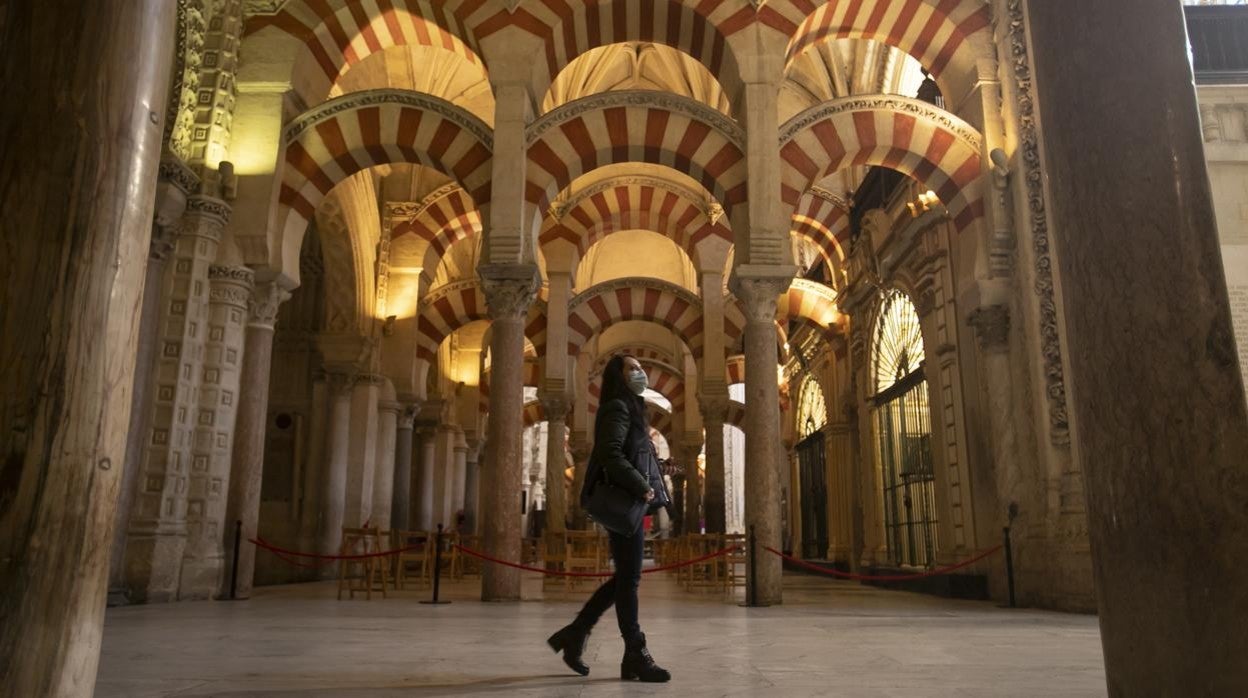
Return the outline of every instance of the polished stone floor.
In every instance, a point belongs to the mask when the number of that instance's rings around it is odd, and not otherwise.
[[[588,592],[543,592],[539,579],[526,579],[523,603],[485,604],[477,600],[479,581],[466,580],[443,587],[451,605],[419,605],[429,592],[408,591],[384,600],[335,601],[332,583],[263,588],[248,602],[195,602],[108,609],[96,695],[100,697],[210,696],[373,697],[449,695],[544,696],[682,695],[687,696],[1104,696],[1106,686],[1095,617],[999,608],[991,603],[952,601],[801,575],[787,575],[784,606],[746,610],[716,592],[684,592],[662,573],[643,580],[642,622],[655,658],[675,674],[668,686],[619,682],[617,673],[622,644],[610,615],[591,638],[588,657],[593,672],[585,679],[570,673],[543,640],[573,615]]]

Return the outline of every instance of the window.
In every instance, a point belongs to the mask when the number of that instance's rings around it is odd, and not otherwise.
[[[799,403],[797,413],[797,431],[800,439],[805,439],[824,427],[827,421],[827,412],[826,403],[823,392],[815,378],[808,376],[802,384],[799,395]]]
[[[919,319],[913,304],[905,294],[895,291],[883,295],[875,333],[873,355],[876,393],[874,397],[874,420],[883,493],[885,535],[891,562],[897,565],[927,567],[933,563],[937,544],[930,410],[927,384],[924,371],[925,355]]]

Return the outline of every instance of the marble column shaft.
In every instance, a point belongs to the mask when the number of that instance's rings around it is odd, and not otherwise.
[[[465,524],[462,533],[473,534],[478,534],[479,508],[480,458],[481,444],[480,440],[473,439],[468,441],[468,449],[465,454]]]
[[[383,401],[378,403],[378,421],[376,455],[372,495],[371,514],[372,525],[384,529],[391,527],[396,464],[397,444],[397,422],[401,406],[396,402]]]
[[[0,444],[5,460],[0,509],[0,696],[85,696],[94,692],[105,607],[112,528],[126,445],[145,266],[149,244],[173,35],[174,3],[151,0],[102,0],[86,4],[65,0],[7,2],[0,28],[0,65],[4,65],[10,99],[0,114],[0,235],[6,250],[0,259],[0,367],[6,407],[0,411]]]
[[[683,457],[686,470],[684,518],[684,529],[686,534],[698,534],[702,532],[702,489],[703,477],[698,465],[698,457],[703,448],[701,444],[686,446],[683,451]]]
[[[327,440],[323,464],[320,491],[320,541],[319,550],[324,554],[337,554],[341,543],[341,530],[344,524],[344,519],[348,469],[352,382],[351,376],[343,373],[329,373],[327,396],[330,403],[326,433]],[[331,566],[326,566],[324,573],[329,574]]]
[[[228,204],[212,197],[198,194],[190,198],[178,232],[173,259],[163,282],[160,328],[160,348],[156,364],[151,426],[145,441],[147,447],[127,533],[125,557],[125,584],[127,597],[132,601],[168,601],[177,599],[187,538],[188,491],[193,471],[199,414],[198,394],[203,375],[204,348],[209,324],[209,269],[231,209]]]
[[[468,447],[462,431],[458,431],[454,445],[454,455],[452,472],[450,517],[449,525],[458,531],[459,525],[458,515],[462,512],[466,512],[465,502],[467,483],[467,459]]]
[[[1248,539],[1248,419],[1207,172],[1182,4],[1171,0],[1103,0],[1093,3],[1056,0],[1027,0],[1026,9],[1049,207],[1044,242],[1051,241],[1060,331],[1066,346],[1066,380],[1073,454],[1083,473],[1109,695],[1248,695],[1248,567],[1243,563]],[[1166,291],[1162,302],[1142,289],[1142,280],[1160,280]]]
[[[734,291],[741,300],[746,322],[744,344],[746,365],[745,386],[745,484],[744,509],[746,529],[754,528],[758,550],[768,547],[782,550],[781,473],[782,464],[777,446],[781,441],[777,364],[778,356],[774,321],[778,296],[787,289],[793,276],[745,276],[739,270],[733,280]],[[756,587],[746,593],[760,606],[782,603],[782,569],[779,557],[761,552],[753,561],[754,569],[750,580],[756,580]]]
[[[559,395],[542,396],[542,403],[548,421],[546,458],[546,530],[553,532],[565,531],[568,512],[568,497],[565,482],[565,471],[567,466],[566,421],[570,406],[566,397]]]
[[[724,423],[727,411],[728,400],[727,395],[711,397],[703,397],[700,402],[705,433],[705,476],[703,506],[707,533],[726,533],[727,482],[724,442]]]
[[[222,545],[228,561],[233,558],[235,521],[241,521],[241,545],[238,555],[236,598],[248,599],[254,582],[256,547],[246,541],[259,535],[259,521],[274,334],[278,308],[291,295],[273,281],[256,285],[248,302],[248,316],[229,484],[229,494],[225,524],[222,530]],[[223,577],[219,595],[228,597],[232,574]]]
[[[415,523],[418,530],[431,531],[434,525],[435,509],[434,489],[436,450],[436,429],[423,425],[418,431],[419,439],[419,459],[412,494]]]
[[[179,583],[179,599],[208,599],[218,591],[224,571],[222,536],[225,525],[234,431],[237,412],[248,303],[254,281],[254,273],[248,268],[212,265],[209,269],[210,294],[199,396],[187,496],[187,540]]]
[[[351,393],[350,422],[348,442],[347,474],[343,526],[358,527],[371,522],[371,513],[376,462],[378,427],[378,402],[384,377],[374,374],[361,374],[356,377]]]
[[[396,428],[395,461],[390,522],[391,528],[397,530],[407,530],[411,528],[411,493],[413,460],[414,420],[417,409],[412,405],[402,406],[397,416]]]
[[[516,562],[521,558],[521,523],[523,399],[523,362],[525,317],[540,287],[540,277],[536,266],[524,265],[505,266],[483,264],[479,269],[491,320],[491,386],[489,401],[488,444],[487,459],[481,474],[480,495],[484,552],[496,558]],[[520,600],[520,578],[517,570],[497,565],[486,565],[483,571],[482,596],[483,601]]]

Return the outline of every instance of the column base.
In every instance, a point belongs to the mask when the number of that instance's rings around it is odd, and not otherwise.
[[[131,535],[127,543],[124,593],[130,603],[157,603],[177,600],[186,538],[184,533],[169,534],[154,534]]]

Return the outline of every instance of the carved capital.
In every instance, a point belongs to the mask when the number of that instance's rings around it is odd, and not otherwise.
[[[700,395],[698,397],[699,406],[703,421],[706,425],[722,427],[726,419],[730,400],[727,395]]]
[[[774,323],[779,296],[787,290],[792,281],[792,275],[782,276],[748,276],[735,273],[730,281],[731,290],[738,298],[747,323],[764,323],[769,324]]]
[[[267,282],[255,287],[248,302],[249,316],[248,326],[253,327],[273,330],[280,305],[291,297],[291,293],[274,282]]]
[[[542,394],[539,398],[544,412],[547,419],[551,421],[564,421],[570,410],[570,402],[566,395],[560,394]]]
[[[209,265],[208,276],[210,284],[210,292],[209,297],[210,303],[223,303],[243,308],[247,306],[251,293],[254,276],[253,272],[248,268],[216,265]]]
[[[401,430],[409,430],[413,429],[415,420],[420,410],[420,403],[414,402],[402,405],[398,415],[397,427]]]
[[[1007,347],[1009,330],[1009,315],[1008,308],[1003,305],[991,305],[978,308],[973,311],[968,319],[968,324],[975,329],[979,346],[984,350],[1002,350]]]
[[[196,195],[188,198],[186,210],[181,220],[180,235],[186,235],[204,238],[214,243],[219,242],[225,226],[229,220],[232,210],[229,204],[219,199],[202,195]]]
[[[539,269],[533,265],[482,265],[478,268],[482,290],[485,296],[490,317],[494,320],[514,319],[519,320],[525,316],[535,299],[541,284]]]

